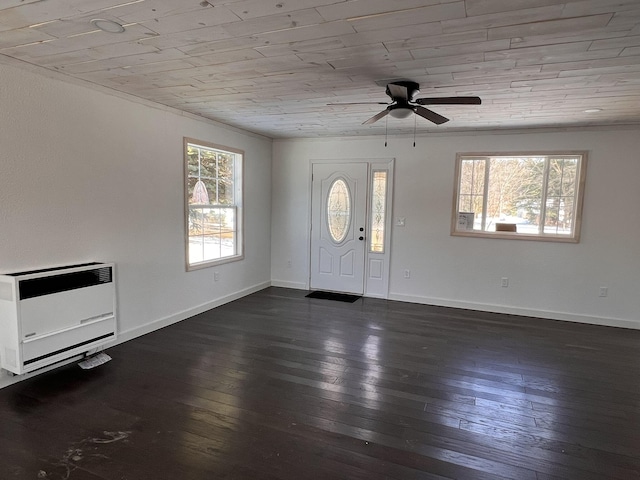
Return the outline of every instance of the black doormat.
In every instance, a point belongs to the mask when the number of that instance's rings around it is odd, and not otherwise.
[[[362,297],[359,295],[344,294],[331,292],[321,291],[314,291],[306,295],[306,297],[311,298],[332,300],[345,302],[352,303]]]

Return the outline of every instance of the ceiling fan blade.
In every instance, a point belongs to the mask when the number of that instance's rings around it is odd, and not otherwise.
[[[477,105],[481,104],[481,99],[476,96],[470,96],[464,97],[461,96],[457,97],[434,97],[420,98],[415,100],[415,103],[422,105]]]
[[[390,103],[386,102],[348,102],[346,103],[331,103],[327,104],[327,106],[331,106],[350,105],[387,105]]]
[[[363,125],[366,125],[374,123],[387,115],[390,111],[389,109],[385,109],[364,122],[363,121]]]
[[[445,123],[449,121],[449,119],[434,112],[426,108],[420,106],[416,106],[414,111],[418,115],[438,125]]]
[[[394,101],[400,100],[401,101],[408,101],[408,90],[406,86],[393,83],[387,84],[387,89],[390,95]]]

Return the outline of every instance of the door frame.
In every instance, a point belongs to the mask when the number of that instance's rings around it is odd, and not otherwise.
[[[365,219],[366,226],[365,230],[367,245],[365,249],[364,284],[364,296],[387,299],[389,292],[389,279],[390,275],[392,230],[394,173],[395,158],[384,158],[380,159],[362,158],[346,159],[337,158],[333,159],[310,159],[309,164],[309,210],[308,241],[307,245],[308,253],[308,267],[307,288],[311,286],[311,264],[313,252],[311,245],[312,236],[313,210],[312,196],[313,192],[313,164],[328,164],[363,163],[368,165],[366,194]],[[368,243],[370,237],[372,208],[371,201],[371,194],[373,175],[374,171],[385,171],[387,175],[384,233],[384,253],[371,252]]]

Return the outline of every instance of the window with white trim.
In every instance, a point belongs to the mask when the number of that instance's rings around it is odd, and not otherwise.
[[[239,150],[184,138],[185,187],[185,207],[186,249],[187,269],[190,270],[235,260],[242,259],[242,170],[244,153]]]
[[[457,154],[454,206],[452,218],[452,235],[579,242],[587,153],[583,152],[568,152],[548,153]]]

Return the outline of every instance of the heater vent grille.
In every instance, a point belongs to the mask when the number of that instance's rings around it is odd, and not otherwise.
[[[19,291],[21,300],[87,287],[112,282],[112,267],[102,267],[94,269],[37,278],[23,280],[19,282],[20,286]]]

